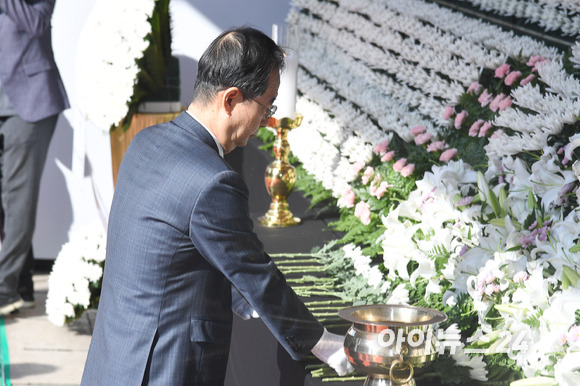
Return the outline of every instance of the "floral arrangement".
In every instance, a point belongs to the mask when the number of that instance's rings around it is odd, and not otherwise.
[[[82,32],[79,45],[77,78],[79,107],[83,115],[98,127],[108,132],[119,125],[125,130],[129,127],[132,117],[140,103],[164,91],[169,71],[178,72],[176,59],[171,57],[171,38],[169,8],[169,0],[137,0],[121,2],[110,0],[98,0],[95,5]]]
[[[301,30],[298,110],[306,117],[301,126],[288,133],[292,152],[300,162],[298,186],[316,201],[328,200],[340,207],[340,219],[331,226],[344,232],[340,247],[324,247],[316,256],[336,280],[335,293],[356,303],[405,303],[444,310],[450,318],[445,328],[461,332],[462,344],[457,352],[439,358],[443,383],[517,384],[522,377],[527,384],[574,385],[580,382],[578,329],[580,325],[580,239],[579,210],[580,142],[580,42],[564,53],[540,42],[514,34],[430,2],[385,0],[363,2],[296,0],[288,19]],[[568,18],[540,19],[527,12],[528,21],[567,34],[579,19],[572,9],[567,15],[567,2],[531,2],[528,7],[551,8]],[[506,16],[522,2],[508,1],[475,3]]]
[[[102,225],[98,224],[88,228],[81,233],[73,236],[70,241],[63,245],[53,265],[48,282],[49,286],[46,303],[46,311],[49,321],[56,325],[61,326],[76,319],[82,315],[85,310],[97,308],[99,300],[105,259],[106,235]]]
[[[135,81],[139,72],[137,61],[143,54],[149,43],[145,38],[151,31],[151,24],[149,20],[153,12],[155,0],[138,0],[120,3],[113,0],[100,0],[95,3],[80,37],[77,80],[79,108],[86,118],[107,132],[124,118],[128,111],[128,106],[134,91]]]
[[[580,17],[577,6],[574,2],[554,0],[533,2],[523,1],[501,0],[461,0],[461,2],[470,4],[486,11],[492,11],[502,16],[514,16],[521,19],[526,23],[533,23],[537,24],[547,31],[557,31],[567,35],[576,35],[580,34]]]

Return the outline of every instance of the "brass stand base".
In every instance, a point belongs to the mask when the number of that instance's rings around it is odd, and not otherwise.
[[[262,225],[268,227],[285,227],[292,226],[300,224],[301,219],[293,216],[293,215],[289,209],[286,201],[282,202],[272,202],[268,211],[262,216],[258,218],[258,222]]]

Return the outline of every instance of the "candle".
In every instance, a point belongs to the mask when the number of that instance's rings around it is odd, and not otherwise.
[[[273,24],[272,29],[272,39],[277,45],[278,43],[278,28],[277,24]]]
[[[284,118],[294,119],[296,115],[297,74],[298,66],[298,58],[296,52],[287,48],[285,51],[285,69],[281,73],[280,85],[275,103],[277,107],[277,110],[274,116],[279,119]]]

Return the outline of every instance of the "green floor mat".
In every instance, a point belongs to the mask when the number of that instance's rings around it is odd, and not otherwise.
[[[9,352],[4,320],[4,316],[0,316],[0,386],[11,386],[10,377]]]

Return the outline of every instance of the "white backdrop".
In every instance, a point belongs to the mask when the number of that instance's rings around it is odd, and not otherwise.
[[[36,259],[54,259],[71,234],[97,221],[103,221],[108,212],[113,192],[109,136],[76,115],[76,93],[75,80],[76,56],[80,33],[93,5],[97,0],[57,0],[53,21],[53,42],[56,60],[72,105],[59,119],[48,155],[41,186],[36,229],[33,241]],[[290,7],[288,0],[171,0],[173,35],[173,53],[180,58],[181,82],[181,104],[187,106],[191,100],[198,59],[207,45],[222,31],[233,26],[247,25],[257,28],[270,35],[273,23],[283,26]]]

